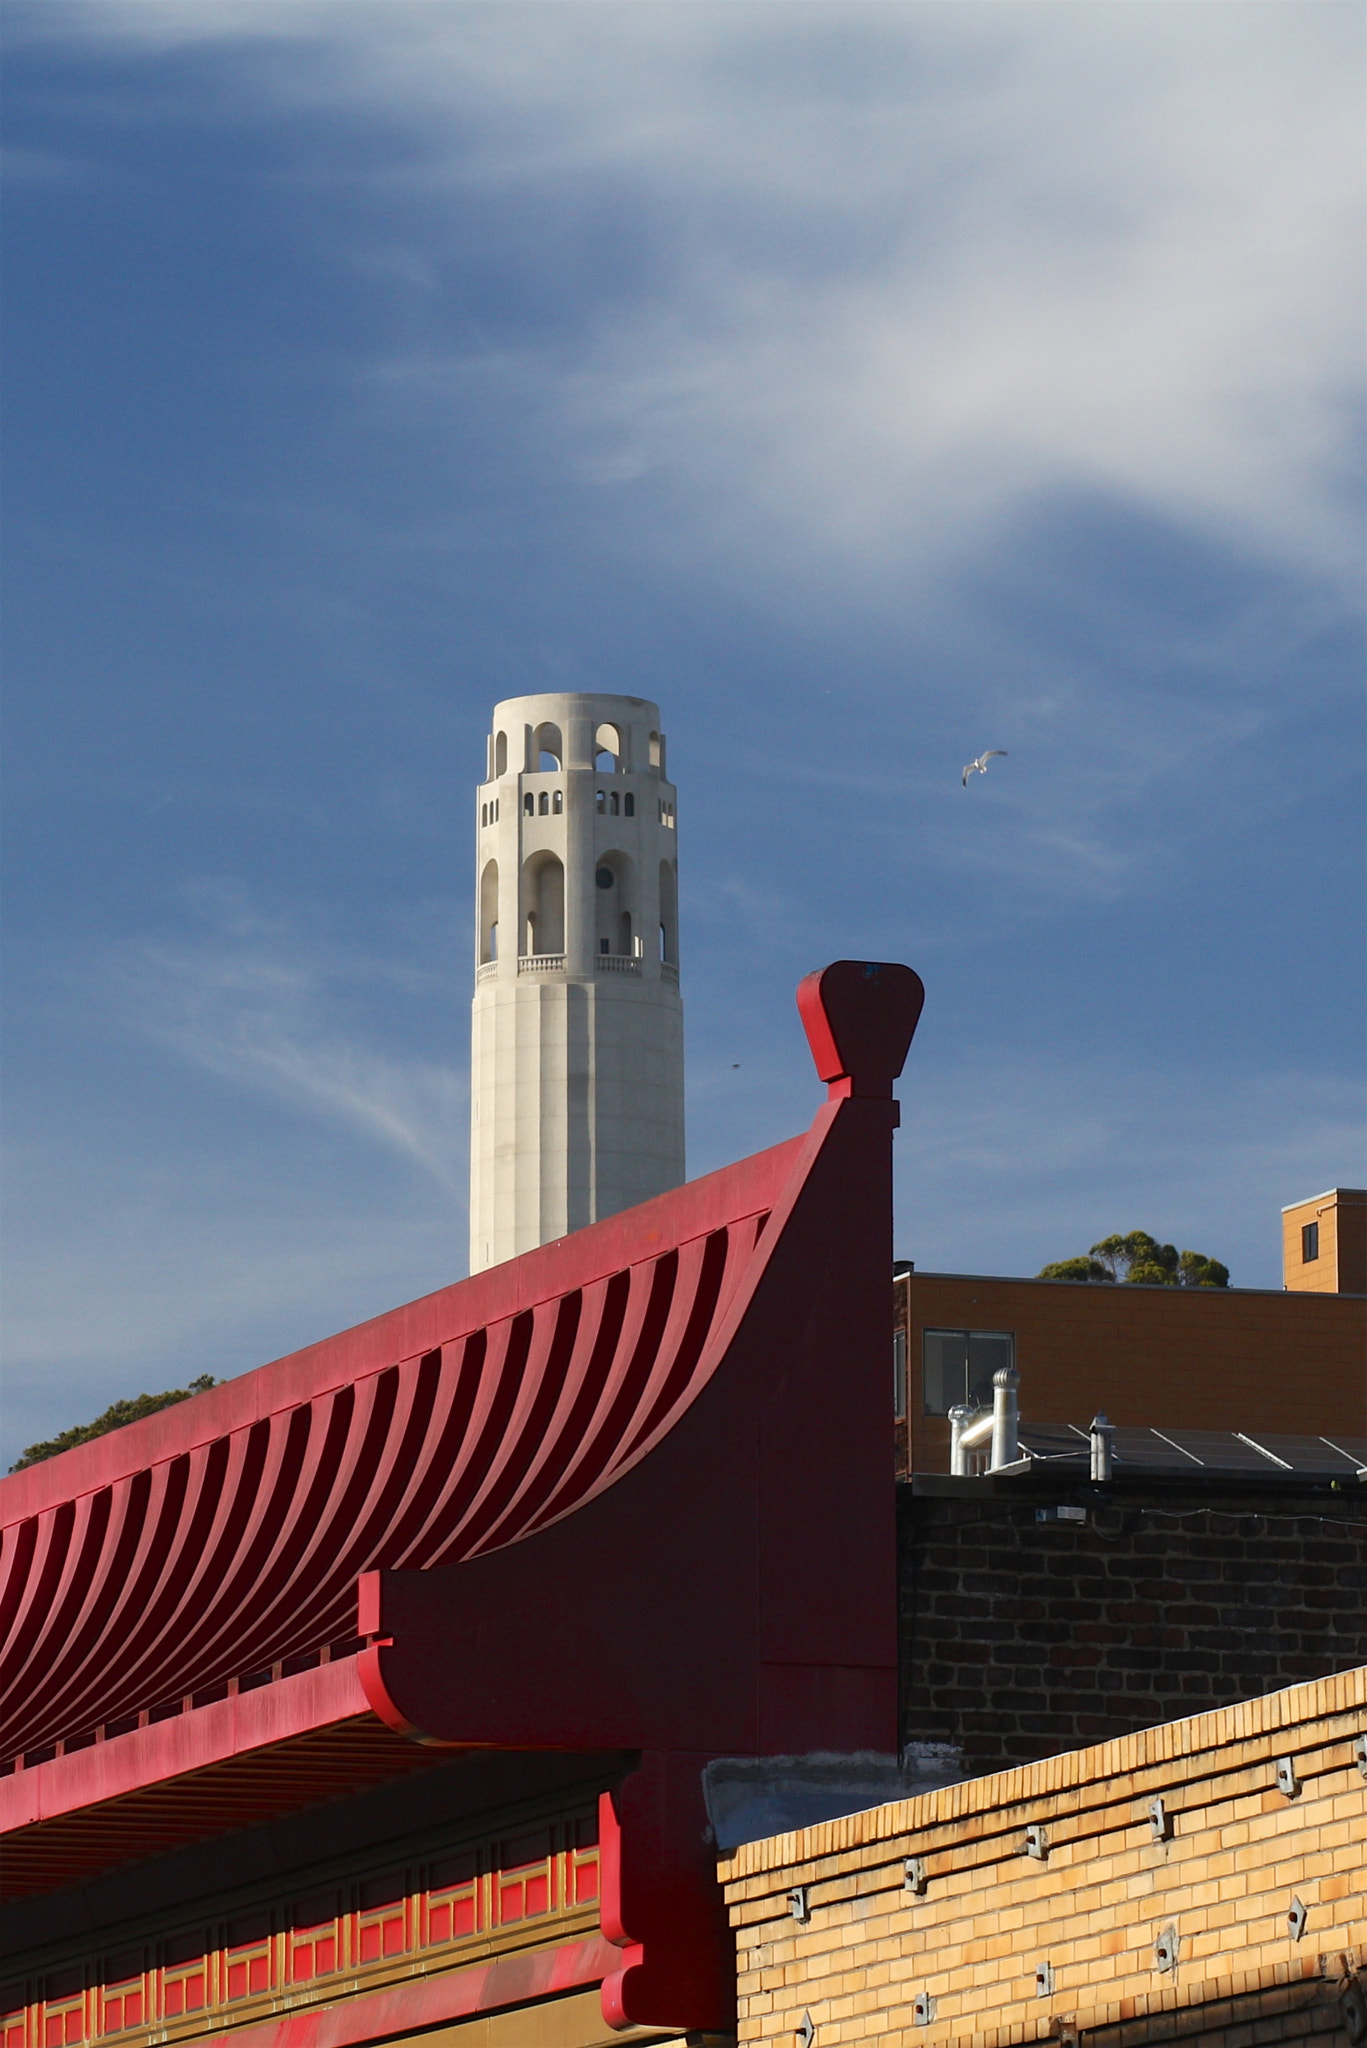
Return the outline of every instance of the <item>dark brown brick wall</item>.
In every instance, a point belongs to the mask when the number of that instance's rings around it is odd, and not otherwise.
[[[956,1743],[974,1774],[1102,1741],[1367,1662],[1367,1491],[1286,1496],[1203,1486],[1044,1494],[1016,1497],[940,1480],[936,1494],[899,1486],[899,1561],[903,1739]],[[1087,1505],[1088,1523],[1036,1521],[1036,1511],[1064,1500]]]

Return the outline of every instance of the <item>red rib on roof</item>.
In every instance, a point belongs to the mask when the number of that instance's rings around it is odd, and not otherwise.
[[[805,1136],[10,1480],[13,1664],[25,1687],[11,1737],[26,1747],[74,1730],[68,1752],[0,1786],[0,1815],[20,1892],[99,1867],[122,1831],[161,1843],[209,1836],[277,1786],[309,1785],[316,1754],[383,1771],[396,1744],[639,1753],[640,1764],[601,1802],[604,1931],[622,1954],[601,1988],[610,2024],[708,2030],[729,2024],[733,1988],[702,1787],[708,1757],[891,1749],[897,1740],[894,1524],[886,1375],[894,1082],[923,1001],[918,978],[899,965],[841,961],[805,981],[798,1000],[828,1097]],[[224,1716],[209,1701],[231,1678],[305,1659],[349,1627],[356,1577],[372,1645],[309,1684],[243,1689]],[[154,1723],[136,1736],[80,1748],[84,1730],[138,1709]]]
[[[753,1279],[758,1231],[794,1163],[800,1138],[702,1180],[0,1483],[0,1613],[8,1639],[0,1663],[0,1753],[9,1758],[186,1700],[354,1637],[356,1577],[369,1568],[448,1564],[517,1540],[569,1513],[623,1474],[696,1396],[715,1364],[707,1340],[721,1309]]]

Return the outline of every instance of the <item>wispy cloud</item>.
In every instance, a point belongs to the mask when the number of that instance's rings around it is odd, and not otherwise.
[[[295,1114],[334,1121],[416,1166],[451,1193],[463,1188],[467,1166],[468,1083],[461,1068],[369,1042],[345,1025],[359,989],[395,1009],[396,1025],[406,1004],[432,993],[436,977],[399,960],[377,960],[303,934],[299,919],[264,915],[236,888],[195,891],[210,928],[195,940],[128,947],[106,968],[118,1015],[130,1027],[220,1080],[277,1102]]]
[[[653,476],[677,495],[658,543],[675,545],[681,501],[707,507],[693,534],[715,573],[749,577],[815,549],[860,584],[924,576],[1051,487],[1108,493],[1343,586],[1360,580],[1357,428],[1363,332],[1360,143],[1363,19],[1356,5],[1086,6],[339,5],[106,0],[100,6],[36,11],[88,36],[130,35],[151,46],[235,43],[257,66],[235,73],[275,101],[368,110],[409,128],[417,153],[370,175],[423,188],[450,207],[448,250],[438,230],[407,267],[410,337],[379,370],[383,390],[433,412],[467,403],[473,378],[517,386],[529,431],[600,488]],[[542,339],[499,332],[455,349],[422,311],[482,205],[518,202],[500,260],[527,266],[534,299],[561,311]],[[614,284],[590,274],[607,204],[623,244]]]

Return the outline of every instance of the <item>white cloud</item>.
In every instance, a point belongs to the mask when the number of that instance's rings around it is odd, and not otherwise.
[[[105,965],[104,981],[116,1012],[131,1027],[217,1078],[280,1103],[296,1114],[335,1122],[418,1168],[450,1193],[462,1189],[466,1171],[468,1083],[461,1068],[368,1043],[345,1027],[343,999],[362,985],[380,989],[401,1005],[430,990],[432,979],[395,961],[380,961],[305,938],[296,921],[269,920],[253,909],[239,892],[201,891],[216,927],[199,939],[173,944],[143,944]]]
[[[605,194],[637,210],[650,277],[583,307],[579,334],[453,355],[440,333],[416,334],[384,369],[383,387],[442,411],[482,376],[516,387],[536,434],[558,431],[570,466],[603,487],[657,473],[706,509],[693,541],[740,578],[818,549],[856,578],[914,577],[960,552],[1045,489],[1117,493],[1179,523],[1349,585],[1361,574],[1355,426],[1362,367],[1361,12],[1352,4],[839,6],[316,4],[110,3],[64,15],[85,34],[259,46],[258,89],[280,100],[369,109],[409,125],[424,145],[417,165],[370,174],[449,191],[454,245],[471,195],[527,195],[571,245],[548,269],[575,265],[573,218]],[[434,274],[429,247],[409,279]]]

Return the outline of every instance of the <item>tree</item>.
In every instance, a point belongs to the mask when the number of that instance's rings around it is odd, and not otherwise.
[[[1126,1284],[1195,1287],[1228,1287],[1229,1271],[1220,1261],[1190,1250],[1177,1251],[1173,1244],[1161,1244],[1144,1231],[1133,1231],[1123,1236],[1113,1235],[1093,1244],[1088,1255],[1057,1262],[1043,1268],[1037,1277],[1105,1284]]]
[[[52,1439],[29,1446],[9,1470],[15,1472],[47,1459],[79,1444],[90,1440],[210,1389],[219,1383],[212,1375],[204,1374],[191,1381],[188,1387],[151,1394],[144,1393],[132,1399],[117,1400],[91,1423],[72,1427]]]
[[[1048,1279],[1098,1283],[1112,1283],[1115,1278],[1113,1271],[1094,1257],[1080,1255],[1066,1260],[1046,1265],[1037,1277]]]

